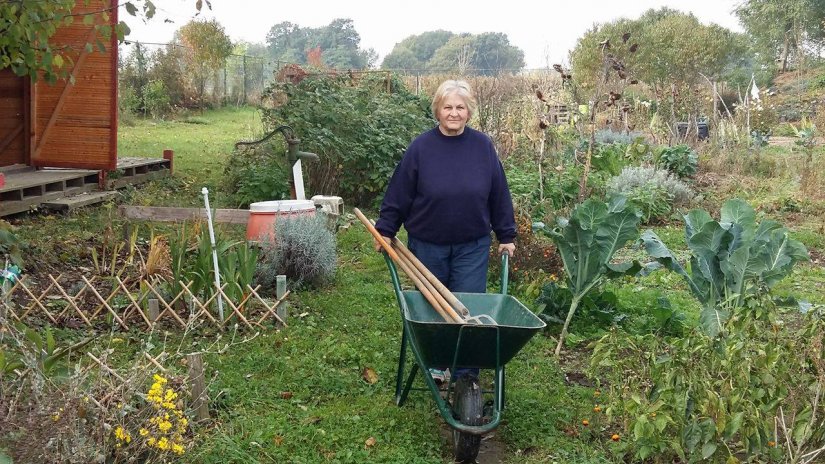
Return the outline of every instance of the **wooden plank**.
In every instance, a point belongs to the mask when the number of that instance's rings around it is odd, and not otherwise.
[[[33,207],[39,206],[43,202],[73,194],[79,194],[97,189],[97,184],[86,184],[85,186],[72,188],[64,191],[47,193],[42,195],[27,197],[21,200],[5,201],[0,201],[0,216],[3,216],[28,211]]]
[[[111,181],[108,188],[120,189],[128,185],[133,185],[142,183],[161,178],[170,176],[170,171],[166,168],[161,170],[152,171],[145,173],[129,176],[125,176]]]
[[[67,170],[39,170],[41,171],[6,172],[6,184],[4,188],[0,189],[0,192],[26,188],[41,185],[50,184],[56,182],[65,182],[78,181],[76,185],[87,184],[83,180],[87,177],[93,175],[97,175],[97,171]]]
[[[65,197],[54,200],[43,202],[40,206],[53,210],[66,212],[74,210],[81,207],[104,202],[117,196],[117,192],[111,191],[103,191],[101,192],[91,192],[69,197]]]
[[[120,215],[129,219],[146,220],[161,222],[179,222],[190,220],[206,219],[206,210],[202,208],[158,207],[123,205],[118,208]],[[249,211],[241,209],[216,209],[213,216],[213,221],[217,223],[240,224],[247,224],[249,216]]]

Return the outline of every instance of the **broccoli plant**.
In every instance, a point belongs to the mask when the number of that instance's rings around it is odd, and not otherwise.
[[[648,253],[661,265],[683,276],[693,294],[701,303],[700,326],[708,336],[715,337],[720,334],[732,311],[745,305],[750,298],[763,295],[790,273],[795,263],[809,259],[808,253],[803,244],[789,237],[787,229],[775,221],[765,220],[757,225],[755,212],[744,200],[732,199],[723,203],[720,221],[714,220],[705,210],[694,210],[684,216],[686,242],[691,251],[689,271],[685,269],[653,231],[647,230],[642,235],[642,241]]]
[[[607,203],[591,198],[580,204],[574,209],[569,219],[559,219],[557,227],[551,229],[540,223],[534,223],[534,229],[543,231],[550,236],[555,243],[561,255],[565,270],[567,287],[573,295],[554,355],[559,356],[571,320],[582,300],[588,293],[608,278],[636,274],[642,268],[638,262],[613,263],[613,257],[616,251],[639,237],[640,213],[628,203],[623,196],[615,196]]]

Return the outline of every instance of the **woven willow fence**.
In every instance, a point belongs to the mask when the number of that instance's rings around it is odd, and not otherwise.
[[[109,318],[125,330],[135,326],[142,326],[150,330],[158,323],[167,322],[184,328],[189,324],[207,321],[221,328],[230,323],[237,323],[248,328],[261,327],[267,320],[286,326],[285,320],[277,311],[289,294],[285,289],[274,302],[259,295],[260,286],[252,287],[248,285],[240,301],[234,301],[226,294],[226,284],[220,287],[214,286],[214,293],[204,300],[189,289],[194,283],[180,283],[181,289],[175,296],[165,296],[159,287],[162,282],[140,281],[141,291],[130,291],[120,276],[103,279],[81,277],[82,282],[62,283],[62,274],[55,277],[49,273],[48,281],[41,284],[29,283],[28,275],[21,278],[6,293],[4,302],[0,302],[0,315],[20,321],[30,318],[46,316],[54,325],[70,321],[90,327]],[[220,319],[212,308],[220,294],[225,305],[224,320]]]

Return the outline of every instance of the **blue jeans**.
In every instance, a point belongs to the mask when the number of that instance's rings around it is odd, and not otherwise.
[[[454,245],[441,245],[419,240],[408,236],[408,248],[427,268],[443,284],[452,292],[486,293],[489,252],[492,240],[489,234],[478,239],[472,241]],[[457,368],[452,376],[455,380],[464,375],[473,375],[478,378],[479,368]]]
[[[452,292],[486,293],[487,276],[490,245],[492,241],[490,236],[486,235],[478,239],[454,245],[441,245],[419,240],[408,236],[408,249]]]

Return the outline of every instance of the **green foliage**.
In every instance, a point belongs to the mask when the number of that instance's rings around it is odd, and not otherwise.
[[[461,74],[478,75],[497,75],[502,72],[510,72],[524,68],[524,52],[509,43],[509,39],[505,34],[489,32],[476,35],[466,33],[457,35],[447,31],[437,30],[407,37],[396,45],[383,61],[381,67],[385,69],[429,70],[435,72],[455,71]]]
[[[574,78],[577,84],[593,89],[603,73],[603,66],[599,43],[609,38],[612,47],[609,51],[625,64],[627,68],[633,70],[633,76],[644,82],[659,86],[669,84],[674,81],[691,85],[699,84],[702,79],[700,73],[712,78],[720,76],[728,62],[734,58],[731,32],[717,25],[704,25],[693,15],[666,8],[649,10],[636,20],[622,19],[596,26],[579,39],[571,54],[571,66],[575,69]],[[623,54],[618,50],[623,43],[622,35],[631,32],[629,43],[638,43],[638,49],[635,53]]]
[[[302,150],[318,153],[320,161],[304,163],[308,178],[309,190],[319,194],[340,196],[352,201],[354,205],[364,205],[374,200],[383,191],[404,151],[414,137],[434,125],[427,102],[407,91],[396,76],[388,83],[383,76],[373,75],[355,80],[345,75],[332,76],[316,76],[302,80],[299,84],[278,81],[267,89],[267,95],[275,101],[284,103],[264,111],[263,120],[271,128],[287,123],[302,140]]]
[[[698,156],[696,152],[687,145],[677,145],[675,146],[663,147],[657,156],[657,164],[680,178],[685,178],[693,176],[697,172],[698,166]]]
[[[813,43],[820,42],[825,36],[821,19],[825,14],[825,2],[818,0],[748,0],[738,5],[734,11],[747,32],[763,51],[767,52],[770,58],[780,58],[782,71],[786,69],[788,55],[793,52],[804,53],[806,43]]]
[[[425,32],[421,34],[409,36],[395,45],[391,51],[383,60],[381,67],[385,69],[424,69],[427,63],[433,56],[438,49],[445,45],[450,38],[454,36],[452,32],[441,30]]]
[[[59,27],[72,24],[77,18],[95,29],[95,36],[90,43],[83,45],[92,50],[105,50],[113,33],[121,40],[128,31],[126,24],[121,22],[113,28],[109,23],[109,10],[92,11],[84,15],[73,15],[73,9],[77,2],[73,0],[55,0],[46,2],[37,0],[25,0],[0,3],[0,69],[10,68],[17,76],[28,76],[33,80],[38,80],[40,71],[47,82],[54,82],[59,78],[64,79],[68,77],[71,66],[71,48],[67,48],[65,44],[55,44],[50,39],[57,31]],[[144,0],[146,18],[151,18],[155,6],[148,0]],[[127,2],[135,8],[129,12],[134,16],[138,11],[131,2]]]
[[[0,220],[0,258],[7,258],[14,264],[20,267],[23,267],[23,260],[22,255],[24,244],[15,233],[11,224],[3,220]]]
[[[734,310],[765,294],[777,283],[790,273],[796,262],[808,260],[808,254],[803,244],[788,237],[788,231],[777,222],[765,220],[757,225],[755,211],[743,200],[733,199],[725,202],[722,207],[720,220],[715,222],[705,210],[694,210],[684,216],[686,242],[691,251],[689,271],[684,268],[654,232],[647,230],[642,236],[642,241],[648,253],[660,264],[684,277],[691,291],[703,307],[699,322],[705,333],[712,338],[722,333],[725,323]]]
[[[337,264],[336,244],[334,235],[326,227],[325,217],[319,216],[299,216],[275,220],[275,238],[271,241],[267,240],[263,244],[261,258],[257,271],[257,281],[266,289],[275,289],[276,275],[286,275],[291,288],[299,288],[306,285],[317,287],[327,283],[334,277]]]
[[[144,107],[146,112],[156,119],[161,119],[168,115],[171,109],[171,101],[168,93],[162,81],[153,80],[145,85],[141,90],[144,100]]]
[[[613,198],[607,203],[591,198],[576,207],[568,220],[560,219],[557,227],[551,229],[540,223],[535,224],[534,228],[547,233],[554,241],[561,255],[565,270],[567,286],[573,296],[555,353],[559,354],[571,320],[578,306],[584,297],[607,278],[635,274],[640,270],[639,262],[612,263],[614,254],[627,243],[638,239],[640,214],[626,202],[624,197],[618,196]]]
[[[620,313],[619,302],[614,293],[607,291],[594,291],[584,296],[579,304],[578,312],[579,316],[576,321],[576,325],[590,331],[597,329],[603,329],[621,321],[627,315]],[[539,317],[547,323],[559,326],[563,325],[568,311],[572,304],[574,295],[569,288],[560,286],[556,281],[551,280],[544,284],[536,301],[536,305],[539,310]]]
[[[25,369],[29,362],[34,362],[31,367],[35,367],[45,374],[59,374],[60,362],[68,356],[76,352],[91,342],[94,338],[87,338],[68,346],[58,347],[51,327],[47,327],[41,331],[29,327],[21,322],[16,322],[6,329],[14,331],[16,336],[0,337],[0,381],[4,376],[18,372],[22,375],[26,375]],[[10,340],[9,344],[2,343],[4,338]]]
[[[360,36],[355,29],[353,20],[339,18],[334,20],[327,26],[316,28],[301,27],[289,22],[282,22],[274,25],[267,34],[266,39],[269,55],[274,61],[282,61],[304,65],[309,64],[307,51],[320,47],[322,63],[326,66],[339,69],[363,69],[373,65],[377,58],[372,50],[360,50]]]
[[[427,69],[436,72],[455,72],[462,74],[495,75],[517,71],[524,67],[524,52],[510,44],[506,34],[489,32],[476,35],[464,34],[452,36],[445,44],[437,49],[426,65]]]
[[[777,318],[776,308],[768,299],[752,300],[751,306],[735,308],[733,316],[725,322],[725,337],[716,340],[695,329],[687,337],[669,339],[651,335],[629,335],[615,331],[602,338],[595,346],[591,363],[591,372],[609,384],[607,416],[625,428],[625,435],[633,438],[622,445],[621,454],[633,461],[654,457],[662,461],[679,460],[685,462],[815,462],[794,459],[819,448],[823,445],[822,414],[824,408],[819,399],[823,383],[822,345],[823,333],[822,315],[815,312],[803,317],[788,315],[800,320],[793,329],[786,328]]]
[[[227,163],[223,180],[224,190],[230,193],[238,207],[246,207],[253,202],[286,199],[290,197],[289,180],[292,174],[287,165],[285,153],[281,149],[277,149],[270,144],[258,145],[250,149],[236,150]]]
[[[610,179],[607,187],[608,193],[623,195],[641,211],[645,222],[662,219],[666,217],[673,211],[674,207],[689,205],[694,195],[690,188],[671,174],[664,170],[651,167],[627,167],[622,170],[621,174]]]
[[[639,137],[643,137],[643,134],[636,132],[618,132],[608,129],[601,129],[595,132],[595,141],[600,144],[617,144],[629,145],[635,142]]]

